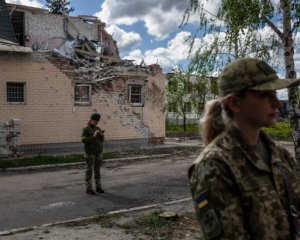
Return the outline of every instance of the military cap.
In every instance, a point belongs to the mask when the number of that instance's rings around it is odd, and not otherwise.
[[[94,113],[91,114],[90,119],[92,120],[99,121],[101,117],[99,113],[94,112]]]
[[[258,59],[252,58],[242,58],[234,61],[225,66],[218,79],[219,96],[225,96],[231,94],[237,93],[245,89],[259,90],[264,91],[270,91],[284,88],[299,85],[300,83],[300,79],[281,79],[277,76],[275,71],[265,62]]]

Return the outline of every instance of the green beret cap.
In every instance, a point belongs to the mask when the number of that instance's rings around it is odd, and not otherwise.
[[[90,117],[91,120],[99,121],[101,117],[100,114],[95,112],[96,113],[93,113]]]
[[[300,83],[300,79],[279,79],[274,70],[265,62],[258,59],[250,58],[242,58],[234,61],[225,66],[218,79],[218,83],[219,93],[220,96],[225,96],[229,94],[234,94],[246,89],[258,90],[265,91],[270,91],[284,88],[299,85]]]

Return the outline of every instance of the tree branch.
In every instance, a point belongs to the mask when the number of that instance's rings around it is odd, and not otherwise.
[[[268,19],[265,15],[260,16],[264,19],[262,20],[265,20],[269,26],[273,29],[275,33],[279,36],[282,41],[283,39],[283,33],[275,26],[273,22]]]
[[[299,27],[300,23],[300,21],[298,21],[293,24],[293,28],[292,28],[291,32],[294,32],[295,29]]]

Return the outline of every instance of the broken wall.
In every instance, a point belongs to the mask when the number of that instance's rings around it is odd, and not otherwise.
[[[164,77],[163,75],[157,75],[154,77],[149,77],[145,80],[138,77],[120,77],[106,82],[111,82],[111,88],[107,87],[105,83],[96,86],[95,95],[95,101],[101,103],[103,109],[96,109],[100,112],[104,113],[105,124],[109,125],[114,130],[107,134],[112,139],[117,132],[120,139],[125,139],[129,136],[136,138],[157,139],[165,137],[165,121],[164,104],[165,100]],[[129,98],[128,94],[130,85],[134,85],[136,84],[143,86],[144,92],[144,105],[134,107],[129,104]]]
[[[44,50],[49,49],[53,50],[53,49],[58,47],[66,40],[66,35],[64,31],[63,20],[63,16],[59,15],[49,15],[27,12],[25,12],[25,46],[30,47],[35,50]]]
[[[103,46],[108,47],[109,56],[119,58],[119,51],[115,40],[113,40],[112,36],[105,31],[105,23],[103,23],[99,20],[89,21],[84,17],[73,17],[50,13],[43,9],[32,8],[20,5],[18,5],[15,9],[13,4],[7,4],[10,11],[13,9],[13,14],[17,12],[24,12],[24,24],[25,28],[24,31],[25,47],[31,47],[34,51],[58,48],[64,43],[67,38],[67,32],[74,38],[81,36],[86,36],[90,40],[99,41],[103,40]]]
[[[100,125],[105,131],[106,141],[133,139],[147,139],[151,138],[163,139],[165,135],[164,100],[164,89],[165,83],[164,77],[161,72],[154,76],[149,76],[145,82],[145,102],[144,107],[133,107],[128,104],[128,83],[131,81],[145,81],[142,79],[128,79],[124,80],[116,79],[112,80],[113,91],[103,88],[97,88],[94,84],[91,104],[86,106],[76,106],[74,103],[74,81],[48,60],[46,54],[36,52],[32,54],[18,54],[0,53],[0,123],[15,118],[20,119],[21,123],[20,137],[21,145],[63,143],[79,143],[82,129],[86,124],[92,111],[99,111],[102,116]],[[25,103],[15,104],[6,103],[6,86],[7,82],[21,82],[26,84],[26,99]],[[69,64],[65,66],[71,68]]]
[[[67,37],[64,28],[75,38],[80,34],[85,35],[88,39],[93,40],[98,40],[98,26],[95,24],[90,24],[86,23],[81,19],[69,17],[65,26],[64,21],[65,17],[61,15],[57,14],[43,14],[28,12],[28,10],[25,14],[25,27],[26,41],[26,46],[31,47],[35,45],[40,45],[41,50],[45,48],[48,41],[48,48],[50,49],[57,48],[64,42]]]
[[[11,119],[7,121],[0,123],[0,158],[11,157],[21,156],[22,154],[20,150],[20,123],[19,119]]]

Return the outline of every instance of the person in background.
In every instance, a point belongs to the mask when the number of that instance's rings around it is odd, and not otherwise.
[[[86,127],[82,131],[82,141],[84,144],[85,153],[85,157],[87,165],[85,175],[86,193],[93,195],[96,194],[92,187],[92,176],[94,171],[94,176],[96,188],[97,193],[104,193],[104,190],[102,188],[100,174],[100,168],[102,163],[103,155],[103,150],[104,132],[97,126],[101,118],[100,114],[95,112],[90,117],[90,119]]]
[[[275,124],[278,110],[281,106],[281,102],[277,98],[275,90],[299,85],[300,80],[294,79],[279,79],[274,70],[265,62],[257,59],[249,58],[242,58],[232,62],[225,67],[218,78],[219,99],[212,100],[207,105],[202,120],[202,137],[206,147],[195,162],[189,169],[189,176],[190,186],[198,220],[200,225],[202,239],[219,239],[242,240],[246,239],[261,240],[283,240],[300,239],[300,176],[299,167],[296,162],[286,149],[280,146],[271,139],[262,131],[262,127],[269,127]]]

